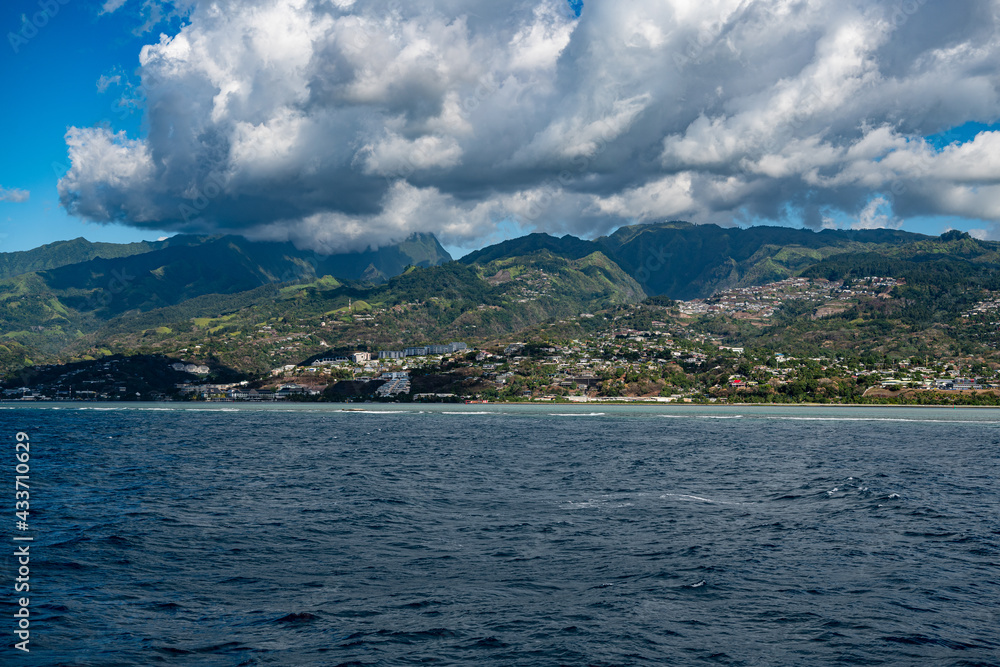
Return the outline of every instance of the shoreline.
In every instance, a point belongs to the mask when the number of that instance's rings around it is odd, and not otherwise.
[[[547,402],[543,401],[521,402],[496,402],[471,404],[446,402],[416,402],[412,403],[394,402],[264,401],[96,401],[88,400],[48,401],[0,400],[0,406],[80,406],[95,405],[104,407],[155,406],[183,406],[193,408],[260,406],[278,407],[339,406],[351,407],[360,406],[391,408],[398,407],[441,406],[478,408],[494,406],[526,406],[567,408],[576,407],[591,409],[602,406],[651,408],[712,409],[735,408],[743,409],[764,408],[817,408],[824,409],[847,408],[874,409],[890,408],[913,409],[941,409],[954,410],[963,409],[1000,410],[1000,406],[980,405],[940,405],[829,403],[704,403],[620,402],[603,401],[585,402]]]

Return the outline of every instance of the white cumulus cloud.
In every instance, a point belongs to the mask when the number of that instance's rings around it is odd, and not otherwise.
[[[863,208],[857,220],[851,223],[851,229],[879,229],[883,228],[896,229],[902,227],[902,221],[893,217],[888,200],[883,197],[876,197]]]
[[[1000,47],[996,3],[990,0],[890,3],[873,0],[638,0],[628,3],[587,0],[579,17],[565,0],[495,3],[482,0],[208,0],[194,2],[181,30],[143,48],[140,63],[147,132],[131,138],[102,128],[73,128],[66,134],[72,166],[58,188],[69,212],[93,220],[180,231],[230,231],[330,250],[388,243],[416,230],[435,232],[446,242],[469,247],[512,220],[525,230],[601,234],[625,222],[678,218],[727,224],[794,217],[815,228],[845,216],[861,227],[899,227],[907,217],[937,215],[1000,223],[1000,132],[985,130],[972,140],[942,148],[924,138],[970,122],[992,124],[1000,120]]]

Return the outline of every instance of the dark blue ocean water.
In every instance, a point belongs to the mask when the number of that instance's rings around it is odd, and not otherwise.
[[[5,543],[13,545],[13,434],[20,429],[31,436],[32,634],[30,656],[13,650],[14,559],[2,560],[2,665],[956,665],[1000,665],[1000,412],[983,410],[662,408],[459,406],[344,412],[333,406],[191,410],[182,405],[97,409],[78,405],[14,407],[0,404],[0,432],[6,440],[0,506],[9,506]]]

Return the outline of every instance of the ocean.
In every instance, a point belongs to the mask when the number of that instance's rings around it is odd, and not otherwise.
[[[0,429],[6,444],[0,502],[8,507],[3,582],[0,664],[6,665],[740,665],[1000,665],[1000,411],[988,409],[513,405],[352,405],[310,405],[0,404]],[[15,519],[16,433],[30,438],[30,511],[25,531]],[[30,545],[30,593],[15,593],[19,549]],[[30,612],[29,654],[14,647],[21,608]]]

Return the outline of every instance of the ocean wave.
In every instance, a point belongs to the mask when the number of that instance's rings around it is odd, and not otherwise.
[[[857,422],[882,422],[905,423],[935,423],[958,424],[971,424],[984,425],[998,423],[991,420],[961,420],[939,419],[931,419],[916,417],[905,418],[875,417],[803,417],[781,416],[761,416],[762,418],[779,420],[796,421],[834,421]]]
[[[719,502],[715,500],[688,494],[679,494],[667,493],[660,496],[661,499],[665,499],[670,497],[685,500],[689,500],[698,501],[715,504]]]
[[[660,499],[675,498],[686,501],[703,502],[703,503],[725,505],[744,505],[747,503],[714,499],[688,494],[665,493],[659,496]]]
[[[849,422],[919,423],[963,424],[982,425],[995,425],[1000,424],[1000,419],[995,420],[989,419],[976,420],[964,419],[933,419],[916,416],[908,417],[868,417],[836,416],[796,416],[757,414],[739,415],[710,415],[698,414],[684,415],[678,414],[670,415],[655,415],[659,418],[672,419],[712,419],[721,420],[746,419],[784,421]]]

